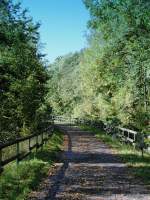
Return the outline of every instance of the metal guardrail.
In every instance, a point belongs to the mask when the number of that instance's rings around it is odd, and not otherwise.
[[[42,133],[37,135],[38,134],[33,134],[29,136],[21,138],[16,139],[16,140],[5,143],[0,145],[0,172],[2,172],[4,166],[15,160],[17,161],[17,164],[31,154],[33,149],[36,149],[36,151],[45,144],[52,135],[54,126],[52,125]]]

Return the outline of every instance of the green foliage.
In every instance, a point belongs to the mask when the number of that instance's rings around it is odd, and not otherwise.
[[[149,172],[150,168],[150,158],[149,154],[145,153],[143,158],[140,151],[136,150],[133,146],[125,144],[123,144],[117,139],[111,137],[113,136],[107,135],[106,134],[106,133],[95,128],[92,128],[88,126],[83,126],[82,129],[87,130],[94,133],[98,139],[99,139],[109,146],[113,149],[114,149],[115,154],[119,156],[122,160],[122,161],[128,165],[128,167],[132,168],[132,170],[136,177],[140,177],[145,183],[150,184],[150,176]]]
[[[106,121],[109,119],[120,121],[123,125],[145,131],[148,131],[149,126],[150,100],[150,51],[149,47],[150,39],[150,27],[149,23],[150,17],[150,3],[145,0],[139,1],[131,1],[127,0],[123,1],[119,0],[110,1],[104,0],[84,0],[84,2],[91,15],[91,18],[88,24],[89,25],[90,33],[88,37],[88,47],[78,54],[78,58],[74,55],[68,55],[57,59],[51,67],[52,85],[51,85],[48,99],[54,109],[55,114],[62,114],[71,115],[75,117],[95,119]]]
[[[36,155],[31,155],[31,158],[25,161],[20,162],[19,166],[16,165],[16,163],[10,164],[6,167],[3,173],[1,174],[0,179],[0,199],[6,200],[10,199],[11,200],[21,200],[26,199],[30,191],[35,190],[38,186],[42,179],[48,175],[48,172],[50,167],[56,158],[57,153],[59,152],[63,141],[63,135],[59,132],[57,131],[56,130],[51,139],[47,144],[42,150],[38,151]]]
[[[48,164],[47,163],[40,160],[35,159],[35,160],[28,161],[26,162],[22,162],[17,168],[16,164],[14,164],[7,168],[5,172],[3,174],[0,180],[0,190],[1,188],[0,195],[1,199],[7,200],[5,199],[19,200],[24,199],[25,194],[29,193],[32,187],[33,190],[37,184],[41,179],[42,177],[46,176],[48,168]]]
[[[79,102],[81,97],[80,92],[80,88],[78,87],[79,81],[79,67],[80,57],[81,57],[80,53],[75,53],[73,54],[69,54],[63,57],[58,57],[54,63],[49,67],[49,71],[51,78],[48,83],[49,92],[48,93],[47,98],[46,98],[48,103],[52,106],[54,114],[64,114],[71,115],[75,106]]]
[[[100,1],[96,0],[84,0],[85,5],[89,10],[91,15],[91,19],[89,22],[89,27],[92,28],[90,45],[84,56],[85,61],[83,66],[89,79],[88,81],[89,87],[87,85],[84,90],[87,95],[86,88],[93,88],[90,95],[94,99],[98,98],[98,102],[101,102],[98,107],[95,114],[100,113],[100,107],[105,112],[100,114],[101,119],[105,119],[107,115],[112,116],[119,119],[123,124],[135,126],[139,129],[145,129],[146,124],[148,126],[150,107],[150,90],[149,92],[150,84],[150,79],[149,72],[150,68],[149,61],[150,54],[149,47],[150,28],[149,24],[150,14],[150,3],[144,0],[140,1],[131,1],[127,0],[123,2],[122,0],[108,1],[104,0]]]
[[[21,133],[26,134],[33,132],[37,128],[36,125],[38,122],[36,121],[37,117],[36,117],[38,109],[44,104],[44,97],[47,91],[45,84],[48,78],[46,67],[44,65],[40,54],[38,49],[39,41],[39,34],[38,32],[39,24],[34,24],[31,17],[28,17],[26,10],[22,10],[19,4],[15,4],[10,0],[6,0],[4,1],[0,1],[0,103],[0,130],[1,134],[0,138],[2,142],[17,136]]]

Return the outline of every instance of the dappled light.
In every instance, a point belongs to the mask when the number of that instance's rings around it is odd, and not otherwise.
[[[49,0],[45,1],[15,0],[0,0],[0,200],[150,200],[150,0]]]

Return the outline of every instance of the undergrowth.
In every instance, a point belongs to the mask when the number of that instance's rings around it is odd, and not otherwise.
[[[80,128],[93,132],[96,136],[96,137],[109,146],[115,150],[116,155],[118,155],[122,160],[125,163],[131,168],[135,176],[138,177],[147,184],[150,185],[150,155],[146,153],[145,153],[143,158],[139,150],[137,150],[132,146],[131,145],[120,142],[117,138],[113,138],[112,136],[106,134],[105,132],[98,129],[87,126],[83,126]]]
[[[32,153],[30,157],[23,161],[17,166],[16,163],[12,163],[5,167],[4,171],[3,172],[0,176],[0,200],[23,200],[27,198],[28,193],[37,188],[37,187],[42,179],[47,176],[49,168],[52,165],[56,158],[56,156],[60,150],[61,149],[61,145],[63,141],[63,137],[61,133],[57,131],[55,131],[55,132],[45,146],[36,153]]]

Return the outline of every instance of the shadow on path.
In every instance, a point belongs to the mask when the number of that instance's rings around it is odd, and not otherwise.
[[[121,161],[118,155],[114,154],[107,146],[95,138],[91,133],[84,131],[80,131],[80,129],[76,127],[62,126],[60,127],[68,137],[67,148],[61,156],[60,160],[63,164],[59,171],[54,178],[53,184],[51,187],[47,200],[150,200],[150,192],[142,182],[141,180],[134,178],[132,174],[133,170],[129,168],[123,163]]]
[[[56,199],[56,195],[59,190],[61,183],[65,176],[65,173],[69,165],[69,161],[70,160],[67,159],[63,160],[63,164],[58,173],[54,178],[53,176],[54,180],[54,183],[49,191],[49,196],[45,199],[50,200],[54,200]],[[67,135],[68,139],[68,148],[67,153],[71,153],[72,151],[72,143],[70,135],[66,133],[66,132],[65,130],[64,134]]]

